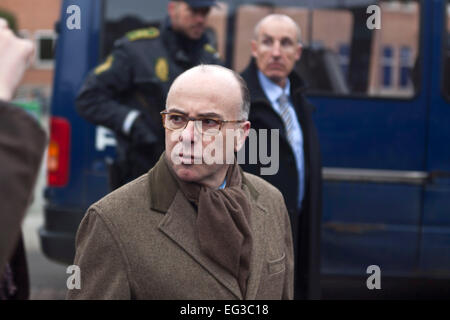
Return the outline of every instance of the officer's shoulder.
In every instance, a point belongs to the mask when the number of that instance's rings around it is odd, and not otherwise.
[[[145,28],[133,30],[126,33],[125,36],[119,39],[115,42],[115,46],[119,46],[140,41],[147,40],[154,40],[159,38],[160,36],[160,31],[158,28],[154,27],[148,27],[150,28]]]

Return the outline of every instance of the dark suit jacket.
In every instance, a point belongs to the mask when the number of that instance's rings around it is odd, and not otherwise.
[[[273,109],[258,80],[256,63],[253,59],[250,64],[242,74],[248,85],[252,101],[249,118],[252,129],[279,129],[280,136],[279,141],[279,172],[274,175],[262,175],[261,177],[277,187],[284,196],[291,219],[294,239],[294,248],[296,255],[296,277],[295,294],[296,298],[318,299],[320,295],[320,234],[321,212],[321,158],[317,132],[312,119],[314,108],[305,98],[303,94],[305,87],[301,78],[293,72],[289,77],[291,84],[291,98],[302,129],[304,145],[305,175],[305,193],[300,213],[297,208],[298,196],[298,174],[294,154],[288,142],[283,122],[281,118]],[[242,166],[243,170],[260,176],[260,169],[265,166],[259,162],[254,165],[248,164]],[[273,150],[268,136],[268,154]],[[248,159],[248,145],[243,149],[247,151],[246,159]]]
[[[6,263],[10,262],[15,274],[16,285],[20,287],[21,294],[27,289],[28,284],[23,246],[20,240],[20,228],[22,219],[30,202],[46,143],[46,135],[37,122],[24,111],[5,102],[0,102],[0,279],[3,273]],[[21,273],[24,281],[19,280]]]
[[[291,229],[288,215],[281,193],[266,181],[250,174],[244,174],[243,184],[251,205],[251,223],[253,246],[250,263],[250,274],[245,297],[243,297],[236,278],[201,252],[196,230],[196,213],[194,208],[179,189],[177,183],[168,171],[158,170],[158,164],[148,173],[118,189],[90,207],[79,228],[76,241],[76,254],[74,264],[80,266],[81,276],[81,290],[68,290],[67,299],[160,299],[189,300],[224,299],[228,300],[241,299],[293,299],[293,251]]]

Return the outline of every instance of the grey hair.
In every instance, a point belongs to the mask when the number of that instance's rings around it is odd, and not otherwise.
[[[270,19],[283,20],[288,20],[292,22],[296,29],[298,43],[301,43],[301,29],[297,23],[290,17],[288,15],[280,14],[270,14],[261,19],[256,25],[254,29],[254,35],[253,35],[255,40],[258,38],[260,29],[262,24],[266,21]]]

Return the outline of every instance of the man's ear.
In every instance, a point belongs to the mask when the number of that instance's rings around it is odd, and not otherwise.
[[[251,51],[252,57],[256,58],[257,57],[257,53],[258,45],[257,41],[253,39],[252,41],[251,39]]]
[[[301,44],[300,43],[297,45],[296,60],[299,60],[301,57],[302,52],[303,48]]]
[[[240,135],[236,136],[235,145],[235,152],[238,152],[244,145],[246,138],[248,137],[251,125],[252,124],[248,121],[244,122],[238,130],[239,130],[239,134]]]

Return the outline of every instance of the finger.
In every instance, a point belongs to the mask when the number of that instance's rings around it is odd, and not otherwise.
[[[32,41],[28,40],[22,40],[23,42],[24,50],[26,57],[26,62],[28,66],[31,64],[34,57],[35,49],[35,47]]]

